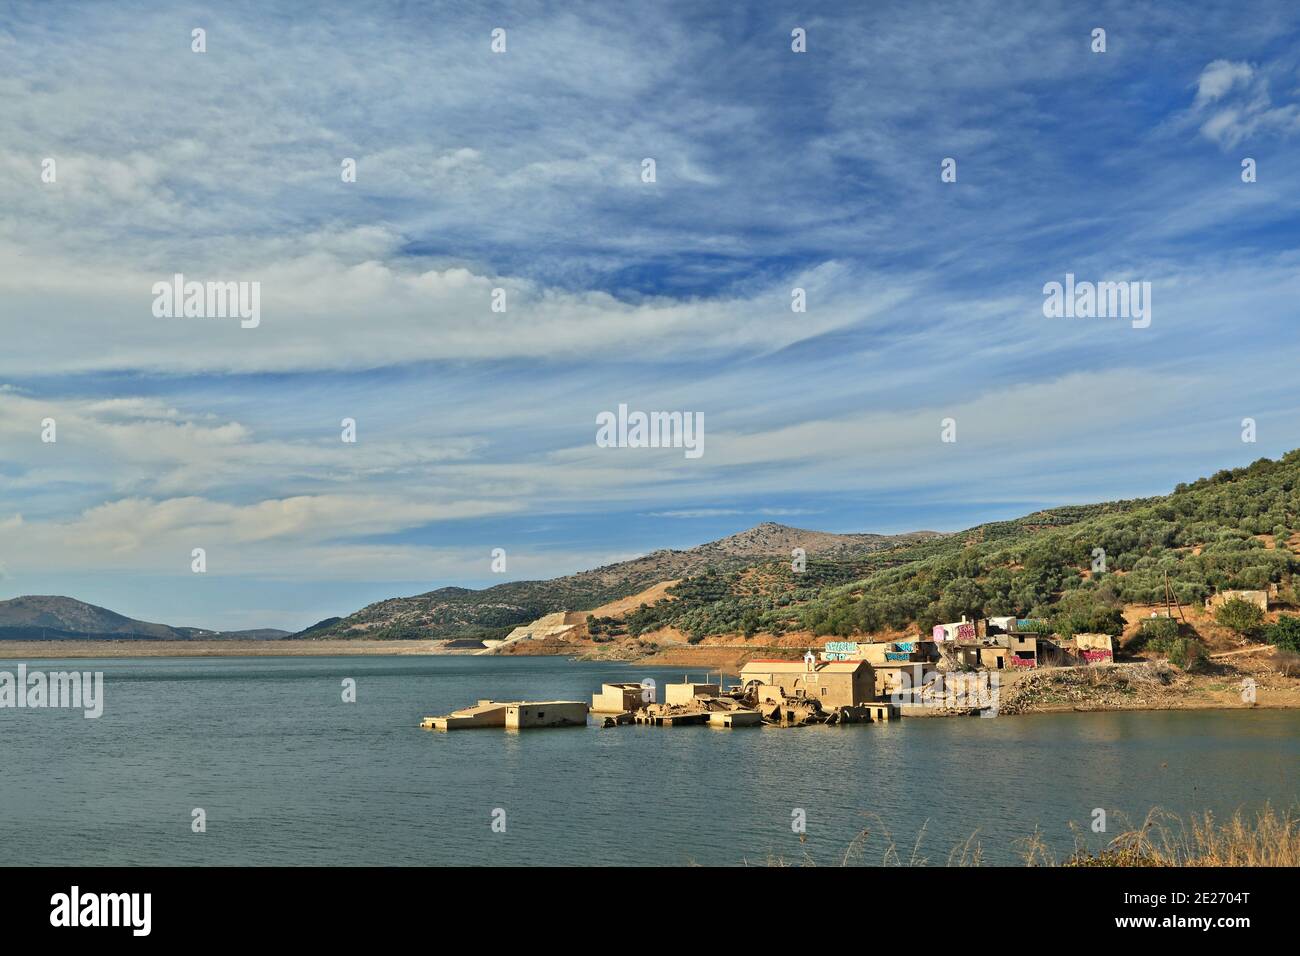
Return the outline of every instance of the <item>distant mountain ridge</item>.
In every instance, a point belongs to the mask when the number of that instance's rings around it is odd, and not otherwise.
[[[193,627],[177,627],[132,619],[116,612],[69,597],[49,595],[27,595],[0,602],[0,640],[158,640],[171,641],[248,639],[253,640],[272,640],[288,636],[289,632],[276,629],[259,629],[231,632],[216,631]]]
[[[1175,487],[1170,495],[1055,507],[1015,519],[987,522],[954,534],[920,531],[902,535],[834,534],[769,523],[685,550],[664,550],[551,580],[508,582],[480,590],[452,587],[380,601],[342,618],[328,618],[292,636],[305,639],[411,639],[433,641],[497,637],[554,611],[593,611],[633,597],[614,620],[596,621],[604,639],[674,632],[696,643],[714,635],[803,634],[820,637],[929,632],[931,625],[970,617],[1010,615],[1054,620],[1059,627],[1109,628],[1124,607],[1153,608],[1174,598],[1183,605],[1199,604],[1221,590],[1276,588],[1284,604],[1300,608],[1294,575],[1300,574],[1300,453],[1299,448],[1274,461],[1266,458]],[[143,639],[184,640],[283,635],[278,631],[222,633],[141,622],[67,597],[31,596],[0,602],[0,639]],[[792,568],[791,551],[802,547],[808,560]]]
[[[793,549],[802,547],[808,556],[831,560],[843,560],[939,537],[939,532],[919,531],[896,535],[861,533],[840,534],[796,528],[767,521],[745,531],[685,550],[662,549],[633,559],[545,581],[508,582],[481,590],[447,587],[417,595],[379,601],[341,619],[323,621],[294,636],[306,638],[445,639],[496,634],[558,610],[587,610],[636,593],[664,580],[684,578],[707,571],[732,570],[771,559],[790,559]]]
[[[557,611],[592,611],[669,582],[658,597],[600,623],[599,635],[611,639],[665,632],[698,642],[712,636],[807,633],[819,637],[928,632],[935,623],[1002,614],[1055,620],[1060,627],[1111,627],[1123,606],[1159,604],[1171,590],[1182,604],[1198,604],[1219,590],[1275,587],[1291,596],[1293,574],[1300,571],[1300,449],[1275,460],[1263,459],[1176,487],[1168,495],[1049,508],[1019,518],[984,523],[955,534],[837,535],[769,523],[683,551],[667,550],[545,582],[513,582],[475,592],[451,588],[380,602],[314,631],[311,636],[439,639],[493,636]],[[807,558],[802,567],[791,567],[791,550],[803,547]]]

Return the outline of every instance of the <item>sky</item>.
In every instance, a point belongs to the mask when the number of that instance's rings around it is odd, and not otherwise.
[[[768,521],[837,532],[951,531],[1052,506],[1166,493],[1181,482],[1300,447],[1297,328],[1300,273],[1300,7],[1292,4],[994,3],[763,4],[445,3],[292,4],[0,3],[0,597],[63,593],[146,620],[210,628],[303,627],[385,597],[565,574],[665,547],[685,548]],[[620,407],[703,416],[704,452],[598,444],[597,416]],[[1076,281],[1150,283],[1150,320],[1047,317],[1044,286]],[[155,283],[257,282],[259,319],[158,314]]]

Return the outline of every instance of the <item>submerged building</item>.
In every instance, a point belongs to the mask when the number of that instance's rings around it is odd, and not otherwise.
[[[750,660],[741,670],[740,681],[744,687],[753,686],[758,700],[805,697],[816,698],[827,709],[858,706],[876,700],[876,686],[874,666],[866,660],[845,661],[773,660]]]
[[[635,711],[647,702],[646,687],[639,683],[629,682],[603,683],[601,691],[593,695],[591,709],[592,713],[602,713],[617,714]]]
[[[525,701],[501,702],[484,699],[472,707],[463,708],[443,717],[425,717],[421,723],[422,728],[446,731],[460,729],[492,728],[523,729],[547,727],[587,726],[588,705],[584,702],[570,701]]]

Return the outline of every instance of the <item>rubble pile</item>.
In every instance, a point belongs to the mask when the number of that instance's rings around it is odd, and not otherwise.
[[[654,703],[645,705],[628,718],[643,717],[680,718],[694,715],[757,710],[761,715],[764,723],[787,727],[817,724],[834,724],[840,722],[842,716],[836,711],[824,709],[816,698],[785,698],[779,702],[772,700],[756,702],[751,694],[737,692],[718,696],[697,697],[689,703],[681,704]]]
[[[729,696],[720,697],[697,697],[688,704],[653,703],[642,707],[639,713],[647,715],[666,717],[686,716],[692,714],[721,712],[751,709],[739,700]]]
[[[1077,710],[1148,707],[1172,695],[1188,683],[1186,677],[1163,661],[1089,667],[1042,669],[1025,675],[1001,689],[998,712],[1009,716],[1043,709],[1068,707]]]
[[[824,710],[816,698],[787,698],[780,702],[770,700],[761,702],[757,707],[763,717],[764,722],[784,726],[796,726],[837,722],[838,715]]]

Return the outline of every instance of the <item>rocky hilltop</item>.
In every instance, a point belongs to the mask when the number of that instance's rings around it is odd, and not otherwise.
[[[545,581],[508,582],[481,590],[448,587],[413,596],[382,600],[341,619],[322,622],[297,635],[306,638],[440,639],[504,636],[510,629],[557,611],[587,610],[636,593],[662,581],[687,578],[709,571],[728,571],[775,559],[789,560],[793,548],[803,548],[810,557],[839,560],[872,553],[938,537],[937,532],[921,531],[897,535],[840,534],[802,529],[769,522],[733,535],[684,550],[659,550],[637,558]]]

